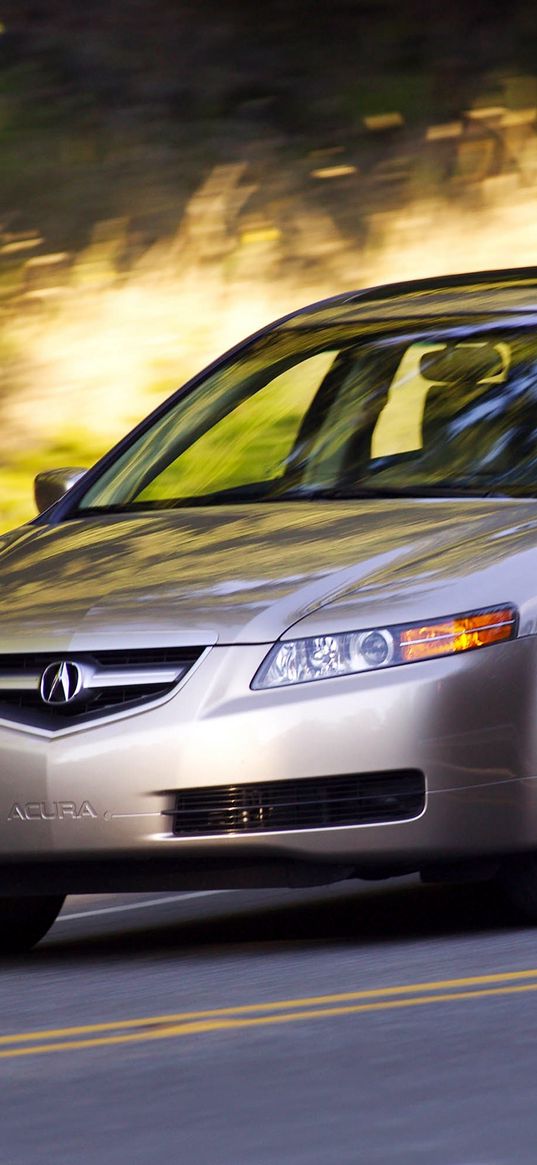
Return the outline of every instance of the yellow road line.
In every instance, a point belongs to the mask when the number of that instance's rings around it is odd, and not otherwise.
[[[341,993],[233,1006],[222,1008],[157,1015],[126,1020],[108,1021],[99,1023],[0,1036],[0,1045],[111,1031],[120,1031],[136,1028],[175,1024],[190,1021],[321,1006],[348,1003],[360,1000],[387,998],[424,991],[446,991],[457,988],[482,986],[513,981],[537,979],[537,969],[507,972],[445,980],[438,980]]]
[[[280,1014],[244,1016],[238,1014],[247,1008],[221,1009],[205,1013],[185,1013],[177,1018],[178,1022],[167,1022],[148,1017],[137,1022],[138,1030],[114,1035],[96,1035],[80,1039],[65,1039],[69,1034],[81,1031],[94,1032],[110,1029],[118,1030],[134,1026],[137,1021],[129,1021],[125,1024],[94,1025],[81,1029],[59,1029],[55,1032],[28,1033],[3,1038],[4,1045],[9,1042],[11,1046],[0,1052],[0,1059],[47,1053],[153,1041],[203,1033],[297,1022],[301,1020],[394,1010],[442,1002],[461,1001],[477,998],[511,995],[537,991],[537,981],[463,991],[457,990],[373,1001],[339,1006],[305,1007],[297,1011],[282,1010],[286,1007],[285,1002],[269,1005],[280,1008]],[[59,1037],[53,1042],[38,1042],[22,1047],[17,1045],[20,1040],[43,1040],[53,1035]],[[406,991],[429,985],[417,985],[390,990],[393,994],[394,990]],[[357,996],[380,994],[376,992],[353,993]],[[270,1006],[266,1005],[248,1005],[252,1010]],[[501,976],[482,976],[475,979],[497,979]],[[319,1003],[339,997],[319,997]],[[188,1016],[205,1015],[209,1018],[194,1019]],[[515,973],[517,978],[532,972]],[[447,981],[450,985],[465,981]],[[504,979],[513,978],[507,974]]]

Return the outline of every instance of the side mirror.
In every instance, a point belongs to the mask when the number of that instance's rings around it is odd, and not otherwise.
[[[51,470],[39,473],[34,480],[34,497],[39,514],[47,509],[63,497],[85,473],[87,469],[76,467]]]

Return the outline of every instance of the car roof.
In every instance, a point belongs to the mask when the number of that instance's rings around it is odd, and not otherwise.
[[[537,315],[537,267],[527,267],[458,274],[412,280],[347,292],[326,300],[309,305],[279,322],[293,328],[315,324],[376,321],[401,319],[440,319],[446,317],[505,315]]]

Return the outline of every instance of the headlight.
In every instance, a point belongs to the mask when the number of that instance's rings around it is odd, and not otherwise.
[[[355,631],[280,642],[273,647],[259,669],[251,685],[255,689],[269,688],[352,674],[456,654],[514,638],[517,630],[517,611],[512,605],[452,616],[423,624],[417,623],[360,631]]]

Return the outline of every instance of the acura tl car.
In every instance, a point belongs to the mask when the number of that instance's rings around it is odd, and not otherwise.
[[[448,277],[349,293],[300,310],[257,333],[186,384],[90,470],[59,469],[36,478],[37,519],[0,539],[0,944],[5,951],[33,946],[51,925],[67,893],[308,885],[419,872],[425,881],[497,878],[530,918],[537,909],[537,268]]]

